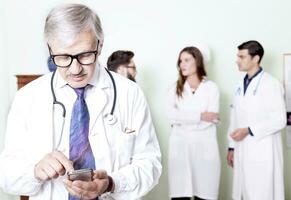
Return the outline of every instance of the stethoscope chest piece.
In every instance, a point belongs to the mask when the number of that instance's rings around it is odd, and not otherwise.
[[[105,114],[104,119],[105,120],[107,124],[112,125],[114,125],[117,121],[117,120],[116,116],[109,113],[107,114]]]

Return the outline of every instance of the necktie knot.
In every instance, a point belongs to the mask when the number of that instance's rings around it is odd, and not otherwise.
[[[82,98],[83,100],[84,97],[85,87],[81,87],[83,88],[74,88],[74,90],[76,93],[78,97],[78,98]]]

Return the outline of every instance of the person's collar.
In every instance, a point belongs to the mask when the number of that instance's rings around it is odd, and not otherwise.
[[[55,81],[54,79],[55,88],[58,89],[65,87],[67,84],[67,83],[60,74],[58,70],[58,68],[56,69],[57,71],[55,73]]]
[[[94,72],[92,77],[91,78],[91,79],[88,83],[88,84],[94,86],[92,87],[97,87],[98,83],[100,80],[99,81],[100,75],[99,77],[100,73],[100,67],[101,67],[99,63],[97,61],[97,64],[96,64]]]
[[[95,68],[94,73],[91,79],[88,83],[88,85],[90,85],[94,87],[105,88],[110,87],[110,78],[103,66],[102,66],[98,63],[97,63]],[[67,83],[62,77],[58,71],[57,71],[55,75],[55,79],[54,81],[56,90],[64,87],[68,84]]]
[[[189,93],[192,93],[193,90],[190,86],[190,85],[187,80],[186,80],[184,84],[185,90],[186,91]],[[209,79],[205,76],[203,76],[201,81],[196,89],[197,91],[198,87],[200,87],[200,84],[203,84]]]
[[[259,68],[255,74],[251,77],[250,76],[249,78],[247,73],[244,79],[246,82],[247,78],[249,82],[264,70],[262,69],[264,68],[260,67]]]
[[[184,84],[185,92],[189,93],[193,91],[192,90],[190,86],[190,85],[187,80],[186,80]]]
[[[101,89],[107,88],[111,86],[111,82],[112,82],[108,73],[105,68],[98,63],[96,67],[95,72],[92,78],[89,83],[90,84]],[[114,72],[109,71],[112,75],[112,77]]]

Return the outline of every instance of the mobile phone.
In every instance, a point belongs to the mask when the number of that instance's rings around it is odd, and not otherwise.
[[[76,170],[68,172],[67,173],[68,179],[71,181],[79,180],[84,181],[92,181],[93,179],[93,169],[78,169],[80,170]]]

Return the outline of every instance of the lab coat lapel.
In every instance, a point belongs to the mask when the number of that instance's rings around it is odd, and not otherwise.
[[[188,82],[186,81],[185,80],[184,87],[184,92],[187,96],[193,93],[192,92],[192,91],[190,86]]]
[[[100,114],[102,115],[102,112],[104,108],[108,101],[107,97],[103,89],[97,88],[95,88],[94,95],[90,96],[91,97],[87,99],[87,104],[89,109],[90,117],[90,126],[89,130],[91,130],[93,129]]]
[[[42,130],[46,131],[46,134],[43,134],[43,137],[47,137],[48,138],[43,138],[43,141],[47,141],[45,143],[48,145],[46,150],[49,152],[55,150],[53,149],[54,147],[52,133],[54,133],[54,129],[53,131],[54,125],[53,120],[54,116],[53,107],[54,106],[53,103],[52,94],[46,91],[50,91],[50,87],[47,86],[51,86],[48,83],[46,86],[46,90],[42,90],[43,92],[42,96],[44,100],[44,105],[39,107],[44,110],[40,111],[40,115],[38,116],[45,116],[42,119],[44,123],[43,124],[43,128]],[[43,113],[47,113],[44,115],[43,114]],[[47,77],[50,78],[50,76]],[[37,140],[40,141],[42,140]]]
[[[33,102],[31,102],[34,106],[35,109],[32,110],[30,114],[30,115],[31,120],[27,123],[33,123],[28,127],[32,127],[32,133],[34,134],[35,140],[33,141],[38,141],[38,143],[33,145],[35,146],[34,151],[36,147],[36,144],[38,149],[37,153],[41,156],[53,150],[53,132],[54,134],[53,125],[54,127],[53,120],[53,101],[52,96],[50,92],[50,85],[49,83],[51,75],[45,75],[47,76],[42,78],[45,79],[41,82],[42,86],[38,88],[36,92],[34,93],[38,95],[37,96]],[[39,124],[34,122],[39,121]],[[38,130],[42,130],[41,132]]]
[[[259,94],[259,90],[260,84],[262,84],[260,80],[262,75],[263,74],[258,74],[251,82],[247,89],[245,94],[243,94],[244,90],[244,82],[243,78],[240,85],[241,89],[241,94],[237,96],[237,101],[236,103],[237,107],[236,107],[238,119],[238,127],[242,128],[243,127],[249,126],[249,121],[251,116],[250,115],[252,109],[256,109],[258,106],[259,100],[258,102]]]
[[[242,79],[239,84],[239,87],[237,92],[236,93],[236,99],[235,97],[234,107],[236,111],[236,120],[238,128],[241,127],[242,122],[244,121],[245,115],[244,116],[246,105],[246,101],[244,93],[244,80]]]
[[[112,167],[111,156],[111,152],[109,142],[106,133],[103,116],[104,114],[104,109],[109,105],[110,107],[109,99],[105,91],[106,89],[110,88],[110,79],[108,80],[106,72],[104,68],[100,66],[99,71],[98,83],[94,89],[95,89],[87,100],[87,104],[89,108],[90,116],[90,134],[89,132],[90,143],[93,144],[92,147],[93,152],[99,152],[96,154],[94,154],[96,166],[96,169],[106,169],[111,172]]]
[[[96,169],[108,169],[108,170],[112,168],[111,159],[111,153],[109,143],[104,126],[103,113],[104,108],[108,101],[107,97],[105,93],[102,89],[97,89],[98,91],[95,95],[91,97],[89,103],[88,101],[89,107],[94,108],[90,113],[90,130],[89,137],[91,145],[93,152],[98,152],[94,154],[96,166]]]
[[[90,125],[89,130],[93,129],[100,114],[102,115],[104,109],[109,100],[106,93],[105,92],[106,88],[110,88],[110,83],[106,75],[107,75],[105,70],[103,66],[97,65],[98,68],[93,78],[94,79],[91,84],[96,86],[92,88],[91,95],[88,96],[86,100],[89,109],[90,119]]]
[[[262,74],[261,73],[263,72],[261,72],[255,77],[254,77],[249,85],[245,94],[245,96],[252,97],[255,95],[253,94],[257,92],[256,91],[259,81],[261,78]]]

